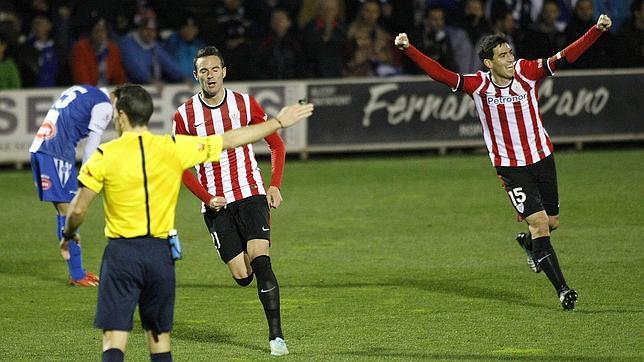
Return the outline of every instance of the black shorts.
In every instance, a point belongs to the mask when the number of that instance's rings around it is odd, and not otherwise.
[[[223,209],[218,212],[208,208],[204,214],[204,219],[207,227],[212,237],[214,245],[224,263],[226,263],[241,253],[246,251],[248,241],[254,239],[261,239],[270,240],[270,216],[268,204],[265,195],[256,195],[229,204]]]
[[[112,330],[131,331],[133,326],[133,314],[138,303],[141,322],[143,329],[155,331],[159,333],[168,332],[172,329],[175,294],[175,271],[167,240],[158,238],[146,237],[127,239],[111,239],[105,249],[102,261],[95,322],[96,327],[106,330]]]
[[[536,212],[545,210],[548,215],[553,216],[559,214],[559,205],[556,170],[554,156],[550,155],[542,160],[531,165],[519,167],[496,167],[497,174],[501,180],[513,206],[522,219]]]

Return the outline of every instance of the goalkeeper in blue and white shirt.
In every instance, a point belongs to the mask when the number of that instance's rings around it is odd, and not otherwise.
[[[52,202],[57,210],[57,240],[61,239],[69,204],[77,192],[76,146],[81,139],[88,138],[83,153],[83,164],[100,144],[102,134],[108,125],[112,115],[112,107],[107,90],[87,85],[76,85],[65,90],[51,107],[39,129],[29,150],[31,154],[31,164],[35,184],[41,201]],[[83,268],[80,244],[72,241],[69,246],[69,256],[67,260],[69,272],[69,283],[76,286],[87,287],[97,286],[100,278]]]

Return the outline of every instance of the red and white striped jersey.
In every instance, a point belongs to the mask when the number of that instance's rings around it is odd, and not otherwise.
[[[225,89],[225,95],[221,104],[217,106],[210,106],[201,100],[199,92],[178,108],[174,115],[173,122],[173,134],[206,136],[216,134],[222,134],[226,131],[243,127],[265,121],[267,117],[264,111],[254,98],[247,94]],[[266,195],[264,184],[255,158],[252,145],[246,145],[223,151],[219,163],[206,163],[195,166],[199,183],[213,196],[224,196],[229,203],[255,195]],[[273,180],[278,186],[281,181],[283,162],[283,157],[280,165],[273,165]]]
[[[472,96],[482,126],[484,139],[491,159],[494,166],[523,166],[533,164],[550,155],[554,150],[548,134],[542,123],[542,118],[538,106],[538,86],[545,77],[553,74],[554,65],[544,59],[532,60],[519,59],[515,64],[515,71],[514,78],[509,85],[502,87],[495,85],[491,78],[490,72],[484,72],[480,71],[475,74],[465,75],[459,75],[458,84],[455,90],[461,90]]]

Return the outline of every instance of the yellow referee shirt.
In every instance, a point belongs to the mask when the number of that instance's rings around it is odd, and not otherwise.
[[[174,226],[175,211],[183,171],[199,163],[218,161],[222,150],[222,137],[217,135],[206,137],[184,136],[179,135],[174,137],[155,135],[148,132],[139,133],[124,132],[121,137],[100,146],[80,170],[78,180],[86,187],[97,193],[103,190],[104,195],[103,204],[106,221],[105,234],[108,238],[127,238],[149,236],[165,238]]]

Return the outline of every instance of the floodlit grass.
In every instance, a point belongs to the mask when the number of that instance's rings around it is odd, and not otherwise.
[[[518,223],[486,156],[359,158],[287,162],[283,190],[284,204],[273,213],[273,265],[281,285],[283,325],[292,360],[563,360],[575,361],[644,360],[643,310],[644,218],[644,150],[557,153],[561,206],[561,228],[554,233],[553,242],[569,284],[578,290],[580,298],[576,312],[564,312],[545,275],[531,273],[513,235],[526,227]],[[0,173],[0,197],[2,204],[0,247],[0,360],[100,360],[101,332],[92,328],[97,291],[66,286],[66,267],[58,255],[53,207],[37,200],[29,171],[7,171]],[[212,246],[194,197],[183,189],[176,219],[186,257],[176,265],[178,282],[173,347],[174,358],[180,361],[247,360],[269,359],[266,325],[254,285],[242,289],[234,283]],[[81,231],[86,269],[97,271],[104,246],[102,202],[95,202]],[[129,360],[148,359],[138,315],[126,354]]]

